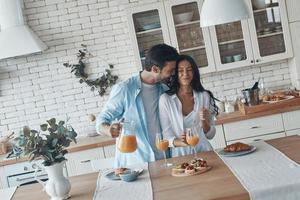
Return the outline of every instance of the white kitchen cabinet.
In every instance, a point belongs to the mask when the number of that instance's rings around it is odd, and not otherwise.
[[[165,4],[165,9],[167,21],[168,21],[171,45],[177,48],[180,54],[186,54],[192,56],[195,60],[200,70],[200,73],[206,73],[215,71],[215,66],[212,48],[210,40],[209,28],[200,28],[200,12],[203,2],[202,0],[166,0],[164,6]],[[191,14],[192,17],[190,21],[181,21],[180,18],[181,16]]]
[[[224,132],[226,141],[230,141],[235,140],[262,135],[279,132],[284,132],[284,128],[283,126],[281,114],[278,114],[274,115],[262,117],[246,120],[235,122],[223,124]]]
[[[282,137],[285,137],[286,136],[285,132],[281,132],[279,133],[275,133],[263,135],[258,136],[254,137],[247,138],[235,140],[227,142],[228,146],[229,145],[236,142],[249,143],[251,143],[255,141],[262,140],[267,140],[274,139]]]
[[[108,158],[116,156],[115,155],[115,150],[116,146],[115,145],[111,145],[109,146],[105,146],[104,148],[104,152],[105,158]]]
[[[294,129],[296,130],[292,130],[286,131],[286,135],[289,136],[296,135],[300,135],[300,129]]]
[[[281,0],[265,1],[265,8],[255,8],[255,2],[260,0],[247,0],[248,5],[251,10],[251,16],[248,20],[254,58],[254,62],[257,64],[265,63],[277,60],[280,60],[293,57],[291,40],[288,21],[287,10],[285,0]]]
[[[208,28],[201,29],[200,24],[200,12],[203,1],[201,0],[168,0],[163,3],[155,3],[139,7],[134,7],[128,11],[128,17],[129,25],[131,32],[131,38],[134,45],[135,56],[138,64],[140,64],[141,69],[144,65],[145,56],[152,45],[163,43],[169,44],[177,49],[180,54],[186,54],[192,56],[196,61],[201,72],[202,73],[206,73],[215,71],[215,66],[209,32]],[[178,16],[185,13],[186,14],[190,13],[192,17],[189,19],[184,20],[178,19]]]
[[[300,5],[300,1],[298,0],[286,0],[286,4],[288,13],[289,22],[293,22],[300,21],[300,11],[299,13]]]
[[[248,22],[249,21],[245,20],[240,21],[218,25],[214,26],[210,28],[211,37],[217,71],[226,70],[245,66],[249,66],[254,64],[250,35],[248,26]]]
[[[163,2],[159,2],[157,3],[149,4],[145,6],[138,7],[134,7],[128,10],[128,22],[131,34],[130,34],[134,49],[134,53],[136,60],[136,62],[140,69],[145,67],[145,57],[149,49],[154,45],[161,43],[171,44],[169,35],[168,26],[165,14]]]
[[[300,129],[300,111],[294,111],[290,112],[282,113],[283,121],[285,129],[285,130],[289,131],[290,130],[296,129]]]
[[[251,13],[250,19],[204,28],[200,28],[200,10],[204,0],[165,0],[164,2],[154,3],[139,7],[134,7],[129,10],[128,18],[130,31],[133,43],[136,60],[140,67],[144,66],[145,56],[150,47],[156,44],[164,42],[173,46],[182,54],[187,54],[193,56],[199,66],[200,72],[203,73],[226,70],[246,66],[265,63],[289,58],[293,56],[288,20],[285,1],[283,0],[273,0],[271,4],[266,1],[266,5],[262,8],[257,8],[253,6],[256,0],[244,0],[248,6]],[[178,15],[183,13],[187,14],[193,12],[192,18],[182,21],[178,20]]]
[[[72,153],[66,154],[66,157],[68,160],[66,164],[67,164],[67,168],[69,176],[74,176],[83,174],[92,173],[93,171],[91,164],[91,160],[94,160],[104,158],[104,154],[102,146],[101,148],[95,148],[87,150],[80,151]]]
[[[266,6],[258,8],[254,6],[256,0],[245,0],[251,12],[251,16],[249,19],[215,26],[210,28],[216,66],[218,71],[256,64],[260,64],[288,58],[292,57],[293,55],[287,15],[285,2],[284,0],[272,1],[274,3],[269,3],[270,1],[266,1]]]
[[[6,176],[4,171],[4,167],[0,167],[0,189],[7,187],[7,185]]]
[[[215,137],[211,140],[209,140],[210,143],[214,149],[224,148],[226,146],[226,142],[225,139],[222,125],[217,125],[216,127],[215,125],[216,131]]]

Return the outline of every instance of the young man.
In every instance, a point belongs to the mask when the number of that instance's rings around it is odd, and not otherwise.
[[[135,164],[154,161],[163,158],[163,154],[156,149],[155,142],[155,134],[161,132],[158,108],[159,97],[166,89],[161,83],[169,80],[175,69],[176,61],[178,54],[175,48],[172,47],[165,44],[159,44],[152,47],[149,51],[146,58],[146,68],[138,74],[114,86],[110,94],[110,96],[102,112],[97,116],[96,127],[97,132],[101,132],[114,138],[119,136],[120,132],[120,125],[117,123],[112,123],[115,119],[119,120],[123,118],[127,121],[133,121],[135,124],[135,131],[137,142],[137,150],[133,153],[121,153],[116,147],[115,167],[124,167]]]

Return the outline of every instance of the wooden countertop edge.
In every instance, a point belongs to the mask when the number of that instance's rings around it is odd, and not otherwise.
[[[245,115],[238,111],[232,113],[221,115],[218,118],[217,116],[216,125],[217,125],[234,122],[250,119],[260,117],[276,114],[293,111],[298,110],[300,110],[300,106],[287,106],[280,109],[272,110],[271,110],[263,112],[254,113]]]
[[[88,149],[103,147],[113,145],[115,144],[115,139],[108,139],[107,141],[103,141],[97,142],[90,144],[84,144],[80,145],[80,144],[73,146],[72,146],[68,148],[67,149],[69,153],[72,153],[85,150],[90,150]],[[10,165],[22,162],[28,161],[28,159],[26,158],[19,158],[21,159],[16,159],[4,160],[0,161],[0,167],[7,166],[5,165]]]
[[[115,140],[113,139],[110,140],[97,143],[89,144],[88,144],[80,146],[76,146],[68,148],[67,149],[69,153],[76,152],[84,150],[86,150],[94,148],[103,147],[113,145],[115,144]]]

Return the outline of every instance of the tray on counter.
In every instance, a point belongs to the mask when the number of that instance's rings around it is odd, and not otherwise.
[[[274,103],[264,103],[262,102],[261,104],[253,106],[249,106],[243,103],[239,103],[238,106],[240,112],[245,115],[253,113],[268,111],[276,109],[280,109],[284,107],[300,106],[300,98],[295,97],[297,98],[288,99],[283,101],[279,101]]]

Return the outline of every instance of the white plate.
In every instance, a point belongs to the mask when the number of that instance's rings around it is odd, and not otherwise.
[[[114,180],[121,180],[120,176],[119,175],[115,175],[114,170],[113,170],[111,171],[110,171],[104,174],[104,175],[107,179]],[[128,169],[131,170],[135,171],[139,173],[139,176],[143,171],[143,169],[141,168],[137,169]]]
[[[287,100],[295,98],[295,96],[285,96],[285,99],[284,99],[277,101],[264,101],[262,102],[269,103],[275,103]]]
[[[256,147],[251,145],[251,146],[250,150],[246,151],[234,152],[225,152],[224,149],[223,149],[219,151],[218,150],[218,154],[226,157],[233,157],[246,155],[251,153],[255,151],[256,149]]]

